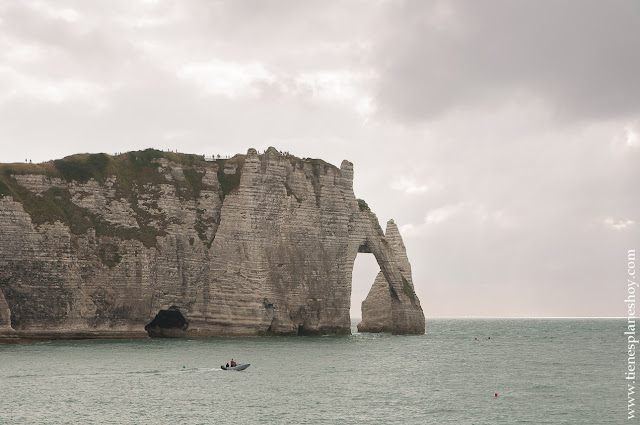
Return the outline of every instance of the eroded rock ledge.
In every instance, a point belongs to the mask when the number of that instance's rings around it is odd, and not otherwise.
[[[161,310],[178,311],[188,325],[165,331],[150,327],[169,336],[217,336],[349,334],[352,265],[358,252],[373,252],[382,270],[363,306],[361,331],[381,331],[402,334],[424,333],[424,316],[413,287],[411,271],[397,227],[390,221],[386,235],[364,201],[356,199],[353,190],[353,164],[344,160],[339,168],[318,159],[301,159],[270,148],[262,155],[250,148],[246,155],[206,162],[203,157],[150,150],[119,155],[79,155],[44,164],[0,164],[0,338],[67,338],[141,336]]]

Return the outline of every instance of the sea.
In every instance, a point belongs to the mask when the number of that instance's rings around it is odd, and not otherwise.
[[[629,391],[626,319],[427,319],[425,335],[413,336],[358,333],[354,324],[352,336],[97,340],[61,340],[15,345],[0,345],[0,425],[69,424],[478,424],[639,424],[638,416],[629,420]],[[245,371],[223,371],[220,366],[232,360],[252,364]]]

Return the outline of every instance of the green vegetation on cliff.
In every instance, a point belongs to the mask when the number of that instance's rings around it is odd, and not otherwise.
[[[0,181],[0,196],[10,195],[11,193],[11,191],[9,187],[1,180]]]
[[[245,162],[245,155],[237,155],[230,159],[220,159],[216,160],[218,167],[217,177],[221,187],[221,200],[225,197],[240,185],[241,171]],[[235,168],[235,173],[230,173],[228,174],[224,172],[227,165],[231,168]]]
[[[126,240],[134,239],[140,241],[147,247],[155,246],[157,242],[156,237],[165,233],[142,222],[138,228],[132,228],[116,226],[84,208],[75,204],[68,189],[56,188],[51,188],[38,195],[15,183],[11,188],[11,194],[16,201],[20,202],[25,210],[31,217],[32,222],[37,225],[50,224],[60,221],[68,226],[72,234],[77,235],[85,234],[90,229],[94,229],[97,236],[117,237]]]
[[[403,287],[403,291],[404,293],[411,301],[415,301],[415,295],[409,283],[406,278],[402,276]]]
[[[365,211],[370,211],[370,207],[368,205],[364,200],[360,199],[358,199],[357,202],[358,202],[359,210],[364,212]]]
[[[102,152],[98,154],[90,154],[87,156],[79,156],[53,161],[54,167],[63,179],[69,181],[73,180],[84,183],[93,178],[99,181],[103,181],[105,172],[110,160],[108,156]]]
[[[0,196],[10,195],[21,204],[36,225],[60,221],[68,226],[74,235],[85,234],[90,229],[95,229],[96,236],[115,237],[126,240],[136,239],[148,247],[157,246],[157,237],[166,234],[167,220],[154,197],[160,197],[156,185],[167,184],[175,186],[177,195],[184,200],[198,199],[202,190],[217,190],[203,182],[205,170],[218,168],[217,174],[220,181],[219,193],[221,200],[239,185],[244,156],[238,155],[230,159],[220,159],[214,162],[208,162],[200,155],[163,152],[152,148],[113,156],[102,153],[73,155],[62,159],[39,164],[0,164]],[[115,191],[116,198],[126,200],[133,210],[138,227],[125,227],[115,225],[74,202],[70,191],[64,182],[75,185],[88,183],[92,179],[102,186],[106,184]],[[43,175],[50,179],[60,179],[64,181],[41,193],[32,192],[18,183],[16,175]],[[162,158],[183,166],[184,179],[168,179],[159,169]],[[207,227],[213,224],[198,221],[197,231],[202,240],[206,239]],[[235,174],[224,174],[226,163],[231,163],[236,170]],[[117,259],[116,255],[107,257],[105,264],[110,265]],[[142,203],[140,194],[145,195]]]
[[[182,170],[185,177],[186,183],[191,191],[194,197],[199,198],[201,190],[205,189],[205,185],[203,184],[202,180],[205,174],[204,172],[200,172],[192,168],[186,168]]]
[[[150,148],[142,151],[135,151],[113,156],[102,153],[94,154],[76,154],[61,159],[38,164],[16,163],[0,164],[0,175],[4,176],[33,174],[46,176],[52,178],[56,177],[68,181],[86,182],[92,178],[102,183],[107,176],[115,176],[121,181],[136,182],[136,178],[149,178],[148,170],[155,170],[159,165],[156,160],[163,158],[187,167],[200,166],[211,166],[212,162],[206,162],[201,155],[166,152]]]
[[[121,261],[122,257],[119,254],[117,245],[107,243],[100,248],[99,255],[102,263],[110,268],[112,268]]]

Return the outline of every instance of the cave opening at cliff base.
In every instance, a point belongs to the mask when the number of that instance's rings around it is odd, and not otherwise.
[[[381,270],[374,255],[370,253],[358,253],[354,262],[352,274],[352,282],[351,299],[350,316],[353,320],[358,319],[357,321],[361,320],[362,316],[361,305],[371,289],[377,275]]]
[[[166,338],[167,337],[179,337],[184,336],[189,326],[189,321],[184,316],[178,306],[172,306],[165,310],[161,308],[153,320],[153,321],[146,325],[145,329],[148,333],[150,337]]]

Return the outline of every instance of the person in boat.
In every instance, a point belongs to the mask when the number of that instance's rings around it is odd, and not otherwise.
[[[232,358],[231,360],[231,367],[233,367],[237,366],[237,364]]]
[[[229,368],[229,364],[227,361],[226,368]]]

